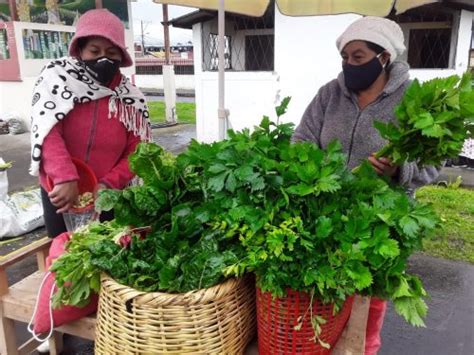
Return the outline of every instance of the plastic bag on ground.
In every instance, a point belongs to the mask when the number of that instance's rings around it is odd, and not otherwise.
[[[12,112],[2,115],[2,120],[8,123],[8,133],[13,135],[20,134],[26,132],[25,124],[24,124],[20,114],[16,112]]]
[[[14,237],[22,235],[44,225],[43,210],[41,201],[40,188],[31,190],[13,193],[0,201],[0,239],[7,237]]]

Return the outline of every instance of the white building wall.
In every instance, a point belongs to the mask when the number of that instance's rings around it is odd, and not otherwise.
[[[292,98],[287,113],[283,120],[298,123],[305,109],[322,85],[335,78],[341,69],[341,58],[335,44],[336,40],[348,25],[360,17],[359,15],[350,14],[346,15],[322,16],[292,17],[283,15],[276,9],[275,14],[275,70],[280,76],[280,97],[291,96]]]
[[[274,107],[278,84],[278,75],[271,72],[234,72],[230,71],[225,73],[225,107],[230,111],[229,122],[229,128],[238,130],[258,124],[264,115],[268,115],[274,118],[273,110],[267,109]],[[205,142],[210,142],[218,140],[218,118],[217,114],[218,104],[218,72],[202,71],[202,62],[198,59],[202,57],[202,46],[201,31],[208,25],[196,24],[193,28],[193,36],[195,67],[195,91],[197,140]]]
[[[22,119],[28,129],[29,129],[31,121],[31,114],[30,116],[33,88],[37,78],[34,77],[29,77],[20,82],[14,82],[6,81],[0,82],[0,119],[3,115],[12,114]]]
[[[163,90],[163,75],[134,75],[134,81],[136,86],[142,89],[159,90]],[[195,84],[195,80],[194,75],[174,75],[176,89],[179,91],[180,89],[187,90],[194,90]]]
[[[291,17],[283,15],[276,8],[275,13],[275,72],[225,72],[225,106],[230,112],[230,122],[232,128],[251,127],[259,123],[263,113],[274,117],[274,106],[285,96],[292,96],[287,114],[283,117],[283,121],[290,121],[298,124],[305,109],[322,85],[335,78],[341,70],[341,59],[335,44],[336,39],[348,25],[361,16],[352,14],[306,17]],[[193,40],[195,51],[195,64],[197,131],[197,140],[210,141],[217,139],[217,114],[218,100],[217,73],[207,72],[203,73],[200,60],[202,48],[201,24],[193,26]],[[473,19],[473,12],[463,10],[460,15],[454,63],[454,68],[446,69],[418,69],[409,71],[411,78],[422,80],[462,73],[467,69]]]

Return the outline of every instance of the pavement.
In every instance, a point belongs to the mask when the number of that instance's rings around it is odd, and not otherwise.
[[[436,258],[421,254],[415,254],[409,260],[409,272],[419,275],[431,297],[427,302],[429,310],[426,320],[427,328],[413,328],[394,312],[393,307],[389,304],[382,331],[382,347],[378,355],[474,355],[474,265]],[[29,176],[27,170],[29,163],[29,133],[13,136],[0,134],[0,154],[6,161],[11,160],[15,162],[13,168],[8,171],[10,191],[17,191],[28,187],[37,186],[37,178]],[[191,139],[195,138],[195,125],[177,125],[172,127],[153,129],[153,135],[156,142],[174,153],[184,150]],[[438,181],[447,183],[455,181],[458,176],[462,176],[463,186],[474,189],[474,171],[462,168],[444,168]],[[93,343],[75,337],[65,336],[65,354],[93,354]],[[8,270],[9,282],[16,282],[35,269],[35,258],[31,257]],[[20,339],[26,340],[27,336],[24,325],[18,325],[17,331]],[[33,240],[45,232],[41,228],[25,236]]]

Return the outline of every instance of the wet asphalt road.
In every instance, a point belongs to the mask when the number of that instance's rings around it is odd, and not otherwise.
[[[427,300],[429,308],[426,320],[426,328],[415,328],[409,325],[399,316],[395,312],[390,303],[382,333],[382,348],[379,355],[474,355],[474,265],[461,262],[455,262],[418,254],[410,258],[409,271],[419,276],[423,282],[424,286],[431,298]]]

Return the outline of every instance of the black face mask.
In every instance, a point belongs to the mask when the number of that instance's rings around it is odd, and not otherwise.
[[[108,85],[111,81],[119,69],[120,64],[120,60],[116,60],[105,57],[101,57],[93,60],[85,60],[83,61],[88,71],[96,80],[104,85]]]
[[[357,91],[366,89],[373,84],[380,74],[384,68],[378,59],[382,52],[367,63],[360,65],[343,64],[343,70],[345,82],[346,87],[351,90]]]

